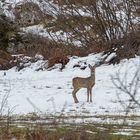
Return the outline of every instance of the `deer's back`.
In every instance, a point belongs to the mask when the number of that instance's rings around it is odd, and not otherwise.
[[[84,88],[88,88],[89,86],[89,88],[94,86],[95,82],[95,77],[90,77],[84,78],[80,77],[77,77],[73,78],[72,84],[73,82],[73,87],[82,88],[83,87]]]

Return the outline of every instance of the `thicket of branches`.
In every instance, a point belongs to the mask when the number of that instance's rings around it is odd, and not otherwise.
[[[45,0],[40,1],[36,1],[36,3],[40,8],[34,9],[32,10],[39,10],[33,13],[38,14],[34,17],[39,17],[41,24],[44,24],[50,37],[51,37],[55,43],[57,39],[60,43],[62,41],[67,44],[77,44],[81,46],[91,47],[94,46],[95,52],[98,47],[100,51],[105,50],[105,48],[110,42],[123,39],[127,40],[127,37],[134,34],[134,35],[139,34],[140,25],[139,22],[139,0],[121,0],[123,1],[115,0],[87,0],[83,1],[77,0],[55,0],[51,1]],[[33,7],[35,2],[34,0],[28,0],[23,3],[29,3],[30,6],[33,2]]]
[[[138,7],[139,1],[137,0],[125,0],[121,1],[105,0],[88,0],[84,1],[72,0],[57,0],[53,1],[57,4],[57,6],[51,3],[49,3],[50,8],[51,6],[50,14],[52,14],[54,18],[54,21],[46,25],[50,34],[53,32],[62,31],[62,35],[65,31],[66,32],[67,42],[73,43],[75,41],[79,41],[81,46],[89,46],[103,43],[108,42],[113,40],[117,40],[123,38],[127,38],[127,37],[130,33],[134,33],[138,31],[139,29],[139,19],[137,14],[139,13],[138,11]],[[45,0],[42,2],[47,3],[49,2]],[[59,38],[56,33],[57,38],[58,37],[59,40]],[[45,7],[44,5],[44,9],[45,11]]]

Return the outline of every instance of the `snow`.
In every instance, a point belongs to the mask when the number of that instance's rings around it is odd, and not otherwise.
[[[117,56],[116,53],[112,53],[106,58],[106,62],[110,62],[113,58]]]
[[[138,57],[128,60],[123,60],[120,64],[116,65],[102,65],[96,68],[96,83],[92,91],[93,93],[93,103],[87,103],[86,100],[87,95],[86,93],[86,89],[82,89],[76,94],[80,102],[77,104],[75,104],[71,93],[73,89],[72,84],[72,78],[77,76],[82,77],[86,77],[90,75],[90,70],[89,72],[88,64],[94,65],[96,63],[101,59],[102,53],[98,54],[92,54],[86,57],[74,57],[70,58],[70,62],[66,66],[66,68],[60,71],[58,65],[56,65],[56,68],[51,70],[36,71],[37,65],[41,65],[43,60],[33,63],[28,67],[18,72],[15,68],[5,71],[0,71],[0,95],[1,99],[7,93],[9,93],[8,101],[6,106],[5,113],[9,108],[13,110],[12,114],[25,114],[33,112],[38,112],[42,114],[61,114],[62,112],[66,115],[89,115],[112,114],[125,114],[124,108],[120,104],[118,101],[116,89],[112,82],[111,76],[115,76],[116,72],[120,71],[121,75],[123,76],[127,69],[128,75],[128,81],[131,81],[131,79],[135,73],[135,66],[139,66],[140,62]],[[76,63],[87,66],[85,70],[82,70],[78,67],[73,67]],[[131,111],[139,114],[139,109],[135,109]],[[121,97],[125,100],[129,99],[127,95]]]

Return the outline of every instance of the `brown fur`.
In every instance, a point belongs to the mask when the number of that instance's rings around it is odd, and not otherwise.
[[[76,96],[76,92],[77,93],[79,89],[83,88],[87,88],[87,102],[89,102],[89,99],[91,103],[92,101],[92,89],[95,84],[95,66],[93,66],[89,65],[89,67],[91,71],[91,76],[87,77],[88,78],[77,77],[73,78],[72,82],[74,89],[72,93],[74,100],[75,103],[78,103],[79,102]]]

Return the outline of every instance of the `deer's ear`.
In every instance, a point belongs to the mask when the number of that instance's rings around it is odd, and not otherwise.
[[[88,67],[89,65],[89,68],[93,68],[92,67],[89,63]]]

